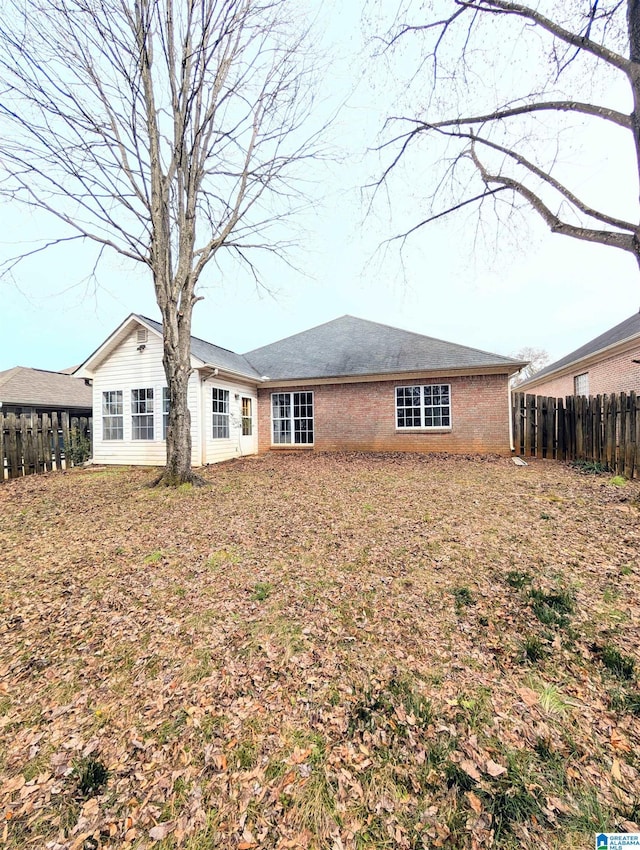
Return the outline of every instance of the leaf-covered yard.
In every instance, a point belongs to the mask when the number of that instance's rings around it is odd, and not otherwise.
[[[147,489],[153,470],[88,469],[0,484],[0,840],[9,848],[273,848],[579,848],[592,846],[595,831],[637,831],[640,818],[640,557],[640,482],[617,486],[608,475],[590,475],[549,461],[518,468],[507,459],[306,454],[257,457],[207,469],[205,489]]]

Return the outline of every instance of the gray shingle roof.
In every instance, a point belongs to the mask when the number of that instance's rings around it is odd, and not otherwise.
[[[66,409],[67,408],[92,408],[92,390],[83,380],[66,374],[24,367],[15,367],[0,373],[0,401],[6,404]]]
[[[549,365],[518,386],[519,391],[527,385],[576,362],[595,354],[604,349],[635,336],[640,336],[640,312],[634,314],[622,322],[560,359]]]
[[[200,339],[192,336],[191,341],[191,351],[194,356],[206,364],[237,374],[246,376],[255,380],[260,378],[261,373],[257,373],[251,364],[243,356]],[[137,317],[155,329],[162,336],[162,324],[144,316]]]
[[[521,361],[346,315],[342,317],[266,346],[247,352],[244,356],[253,366],[259,375],[266,375],[272,380],[287,380],[359,376],[435,370],[440,371],[504,366],[506,372],[513,372],[523,365]]]

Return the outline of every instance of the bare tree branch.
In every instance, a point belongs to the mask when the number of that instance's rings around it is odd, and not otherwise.
[[[539,9],[511,0],[441,0],[440,7],[449,8],[449,14],[434,14],[434,19],[408,21],[387,40],[394,45],[416,36],[424,40],[423,52],[431,58],[435,75],[428,102],[437,105],[426,110],[395,114],[386,120],[377,152],[389,155],[379,177],[370,184],[374,198],[383,184],[390,192],[392,179],[398,180],[401,166],[422,155],[439,139],[449,140],[445,152],[439,155],[440,174],[448,175],[447,183],[436,177],[436,190],[427,195],[428,215],[421,215],[418,224],[404,229],[395,238],[402,241],[429,223],[468,204],[480,204],[490,197],[499,210],[507,196],[497,188],[525,201],[546,223],[552,232],[621,249],[633,255],[640,266],[640,216],[616,215],[587,200],[571,187],[558,168],[558,150],[554,156],[538,142],[536,118],[544,115],[555,121],[554,132],[559,139],[567,115],[583,120],[586,129],[596,122],[615,128],[635,145],[636,161],[632,181],[640,186],[640,0],[578,0],[567,9],[562,23],[543,14]],[[553,49],[545,82],[526,94],[499,95],[509,90],[504,78],[496,81],[494,106],[477,108],[467,95],[467,72],[484,81],[492,26],[501,17],[501,39],[511,30],[519,52],[526,54],[528,39],[537,33]],[[571,81],[582,82],[577,62],[585,62],[589,74],[606,67],[623,73],[635,108],[627,115],[614,105],[591,103],[579,97],[558,96],[555,87],[559,75],[574,65]],[[445,73],[438,72],[443,60]]]

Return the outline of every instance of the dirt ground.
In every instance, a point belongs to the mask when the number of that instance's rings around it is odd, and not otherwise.
[[[640,811],[640,485],[542,460],[519,468],[506,459],[403,455],[295,454],[243,459],[205,470],[206,488],[148,489],[154,469],[94,468],[0,483],[0,842],[11,848],[235,848],[559,848],[592,847],[596,831],[639,831]]]

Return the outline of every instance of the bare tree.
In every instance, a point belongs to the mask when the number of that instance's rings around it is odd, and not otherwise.
[[[164,363],[170,399],[166,468],[160,482],[173,485],[195,479],[191,470],[191,435],[187,391],[190,368],[191,321],[202,273],[223,248],[237,256],[255,275],[254,248],[278,253],[285,245],[272,228],[293,211],[300,198],[296,184],[302,160],[314,155],[315,138],[302,128],[310,113],[315,73],[309,62],[308,37],[288,0],[3,0],[0,17],[0,191],[15,201],[49,213],[65,226],[67,236],[42,244],[37,251],[66,240],[93,240],[100,254],[109,249],[150,269],[164,328]],[[11,271],[28,253],[4,261],[4,272]]]
[[[532,347],[523,347],[513,355],[514,359],[522,361],[528,361],[528,365],[522,368],[512,381],[512,386],[516,387],[533,376],[547,365],[550,359],[548,352],[543,349]]]
[[[427,145],[440,151],[438,184],[420,218],[396,238],[402,239],[436,219],[473,204],[508,219],[522,202],[540,216],[552,232],[591,242],[615,247],[633,255],[640,265],[640,213],[637,208],[640,167],[640,0],[541,0],[530,6],[511,0],[435,0],[414,10],[409,0],[384,39],[384,54],[409,47],[409,40],[419,39],[420,53],[415,73],[424,94],[411,113],[391,116],[385,124],[386,136],[380,148],[388,156],[376,187],[387,186],[393,173],[414,154],[423,154]],[[633,191],[630,216],[628,210],[609,211],[585,198],[585,186],[576,189],[558,154],[563,127],[568,118],[582,120],[582,139],[588,138],[596,123],[615,128],[635,151],[635,167],[627,182]],[[625,84],[632,110],[627,112],[610,103],[591,102],[587,90],[599,88],[598,81],[617,77]],[[500,80],[490,76],[500,57],[502,61]]]

